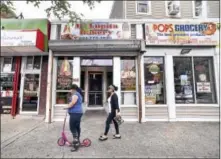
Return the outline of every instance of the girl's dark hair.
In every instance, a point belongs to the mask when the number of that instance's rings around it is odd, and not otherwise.
[[[71,89],[77,90],[78,88],[79,87],[75,84],[72,84],[71,87]]]
[[[118,87],[112,84],[113,88],[114,86],[114,91],[117,91],[118,89]]]

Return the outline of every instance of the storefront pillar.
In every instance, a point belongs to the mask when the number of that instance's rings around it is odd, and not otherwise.
[[[74,57],[73,64],[73,84],[75,84],[79,86],[80,88],[80,77],[81,73],[79,72],[81,72],[80,65],[80,57]]]
[[[142,77],[145,77],[143,76],[142,75],[142,71],[141,69],[143,65],[142,66],[141,60],[142,62],[141,55],[140,53],[137,58],[138,70],[138,102],[139,100],[138,105],[139,103],[138,108],[138,120],[140,124],[144,118],[143,117],[143,112],[142,114],[143,106],[142,108],[143,104],[143,98],[144,94],[141,92],[143,92],[142,89],[143,88],[142,85]]]
[[[175,94],[174,89],[175,91],[174,84],[174,76],[173,63],[173,59],[172,55],[166,55],[165,58],[165,66],[166,74],[165,72],[166,80],[166,94],[168,110],[169,119],[170,121],[175,120],[176,116],[176,112],[175,99]]]
[[[140,63],[141,67],[140,69],[141,71],[141,80],[140,78],[141,82],[141,89],[140,87],[141,91],[140,89],[141,93],[141,97],[142,101],[141,100],[142,104],[141,102],[142,106],[142,117],[141,122],[146,122],[145,111],[146,111],[145,106],[145,80],[144,76],[145,78],[144,69],[144,54],[143,56],[142,54]]]
[[[216,86],[217,90],[216,88],[218,105],[219,104],[220,98],[220,92],[221,89],[220,85],[221,87],[220,80],[221,80],[220,73],[220,68],[219,70],[220,66],[220,57],[219,52],[216,51],[214,58],[214,70],[215,74],[216,84],[217,88]]]
[[[18,101],[17,99],[18,95],[18,91],[19,77],[20,73],[21,61],[21,57],[16,57],[16,63],[15,72],[13,80],[13,92],[12,103],[11,114],[13,118],[15,117],[17,109],[18,103],[17,105]]]
[[[113,60],[113,84],[117,86],[118,87],[118,91],[116,92],[118,96],[119,104],[120,106],[121,100],[121,93],[120,95],[121,89],[121,71],[120,73],[121,64],[120,57],[114,57]]]
[[[52,50],[49,50],[48,66],[48,70],[47,85],[47,90],[46,105],[46,113],[45,122],[50,123],[51,123],[52,111],[52,84],[53,78],[52,80],[53,66],[53,54]]]

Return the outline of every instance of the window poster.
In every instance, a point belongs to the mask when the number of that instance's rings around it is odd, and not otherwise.
[[[188,84],[188,76],[186,75],[180,75],[181,86],[184,86]]]
[[[136,90],[136,76],[135,65],[135,61],[133,60],[122,60],[121,79],[121,90],[126,91]]]
[[[3,72],[11,72],[12,65],[10,64],[4,64],[3,68]]]
[[[150,104],[156,104],[157,96],[157,95],[161,94],[161,87],[158,83],[157,85],[146,85],[145,88],[145,104],[149,105]]]
[[[145,104],[147,105],[156,104],[156,95],[151,93],[147,94],[145,94]]]
[[[59,60],[58,65],[58,70],[57,85],[57,89],[62,90],[66,90],[70,89],[70,87],[72,83],[72,64],[68,59],[67,57],[63,58],[65,59]]]
[[[211,91],[211,89],[210,82],[197,82],[197,93],[210,93]]]

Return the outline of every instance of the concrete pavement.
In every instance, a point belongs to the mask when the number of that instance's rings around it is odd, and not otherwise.
[[[57,146],[57,140],[60,135],[62,128],[62,122],[58,122],[50,124],[46,124],[39,119],[34,119],[30,120],[24,119],[20,119],[16,125],[12,121],[6,122],[2,122],[1,134],[4,141],[16,134],[7,135],[13,131],[13,128],[20,129],[20,137],[16,139],[12,142],[1,148],[1,158],[12,158],[16,157],[23,158],[117,158],[121,157],[130,158],[153,158],[175,158],[173,157],[181,158],[185,157],[194,158],[219,158],[219,123],[207,122],[208,123],[202,122],[151,122],[142,124],[134,123],[124,123],[120,128],[122,136],[122,140],[116,140],[112,139],[112,134],[114,134],[113,124],[109,136],[109,140],[102,142],[98,141],[98,137],[104,131],[104,126],[105,116],[99,113],[95,116],[88,114],[83,118],[82,125],[82,138],[89,137],[92,141],[91,147],[86,148],[82,148],[77,152],[70,152],[70,147],[61,147]],[[68,130],[68,123],[67,126],[67,132],[70,139],[71,136]],[[23,127],[28,127],[28,129]]]

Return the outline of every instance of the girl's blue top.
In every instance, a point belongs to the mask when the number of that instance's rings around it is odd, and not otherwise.
[[[69,113],[83,113],[82,104],[82,97],[79,92],[77,92],[73,94],[72,95],[69,100],[70,103],[74,95],[78,96],[78,99],[76,103],[70,108],[68,110]]]

